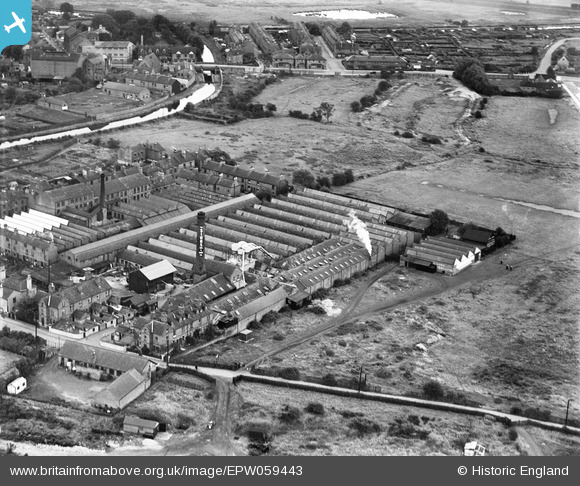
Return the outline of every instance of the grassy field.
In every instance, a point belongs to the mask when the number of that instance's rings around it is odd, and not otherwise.
[[[98,5],[88,0],[79,0],[74,4],[77,11],[85,8],[90,10],[129,9],[143,15],[161,14],[170,18],[188,18],[208,21],[214,19],[224,23],[246,23],[253,22],[272,23],[273,19],[280,18],[290,21],[305,18],[291,15],[298,12],[331,9],[362,9],[374,12],[386,12],[394,14],[399,18],[384,20],[364,21],[365,25],[407,26],[419,24],[423,26],[441,23],[447,18],[463,19],[480,24],[503,22],[507,23],[557,21],[559,16],[549,12],[528,11],[526,15],[513,17],[502,14],[500,6],[492,2],[488,5],[476,5],[464,2],[459,16],[455,2],[421,0],[409,1],[382,0],[381,4],[370,0],[314,0],[287,0],[281,3],[274,0],[263,0],[258,3],[235,0],[198,0],[193,2],[166,0],[155,2],[141,2],[138,7],[133,1],[121,0],[116,2],[105,0]],[[362,21],[350,21],[355,26]],[[324,23],[325,19],[316,18]]]
[[[507,456],[520,455],[521,445],[509,438],[509,430],[503,425],[490,420],[422,409],[301,391],[243,382],[237,386],[242,401],[236,426],[238,434],[245,435],[250,431],[263,428],[273,433],[270,455],[351,455],[364,456],[385,455],[408,456],[447,455],[462,455],[464,443],[474,439],[486,447],[487,456]],[[310,404],[319,404],[318,408],[307,409]]]

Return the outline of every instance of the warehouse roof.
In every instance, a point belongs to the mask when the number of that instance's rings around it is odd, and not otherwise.
[[[166,260],[161,261],[153,264],[142,268],[139,271],[150,281],[158,279],[177,272],[174,266]]]

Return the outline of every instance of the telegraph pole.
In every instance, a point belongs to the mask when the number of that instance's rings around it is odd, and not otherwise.
[[[569,407],[570,403],[572,400],[573,399],[569,399],[567,402],[566,415],[565,419],[564,430],[567,426],[568,419]]]

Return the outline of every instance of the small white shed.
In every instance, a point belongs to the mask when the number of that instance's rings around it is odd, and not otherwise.
[[[18,394],[24,390],[27,386],[27,380],[23,377],[19,377],[7,385],[7,392],[14,395]]]

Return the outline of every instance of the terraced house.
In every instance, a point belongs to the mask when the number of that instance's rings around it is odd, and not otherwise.
[[[69,319],[74,312],[79,309],[84,310],[89,309],[93,303],[105,303],[111,294],[111,287],[107,281],[101,277],[97,277],[92,279],[84,281],[72,287],[65,288],[57,292],[51,293],[41,298],[38,305],[39,313],[39,324],[42,326],[48,326],[62,319]]]

